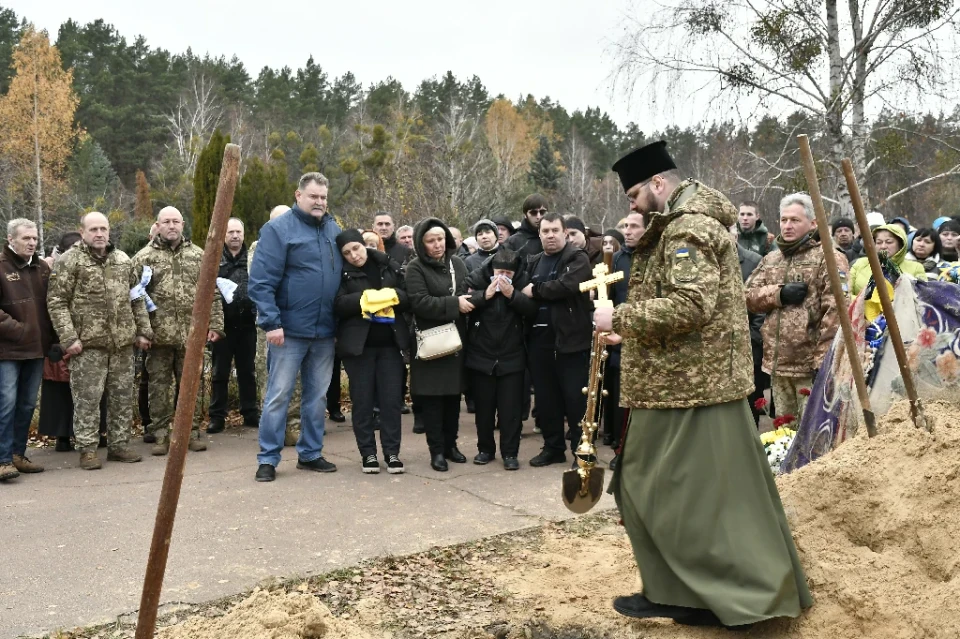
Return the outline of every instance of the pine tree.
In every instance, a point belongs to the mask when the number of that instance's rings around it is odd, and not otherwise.
[[[554,153],[546,136],[540,136],[538,148],[530,164],[529,178],[536,188],[541,191],[554,192],[559,188],[560,184],[561,173],[556,163]]]
[[[72,72],[63,70],[59,50],[51,45],[45,32],[39,32],[30,24],[24,29],[22,37],[13,54],[13,65],[15,72],[6,95],[0,98],[0,148],[9,161],[16,167],[18,184],[30,187],[37,217],[40,245],[44,246],[44,185],[61,179],[66,162],[70,155],[77,133],[74,123],[74,116],[79,100],[72,88]]]
[[[107,205],[107,201],[120,185],[117,175],[103,149],[91,136],[84,134],[68,163],[67,171],[69,188],[78,212],[92,209],[103,210]]]
[[[143,220],[148,220],[154,217],[153,207],[151,199],[151,195],[150,186],[143,171],[139,169],[136,172],[136,195],[135,218]]]
[[[287,180],[287,167],[281,162],[274,161],[267,165],[258,156],[250,160],[244,173],[240,180],[234,200],[232,215],[240,219],[244,224],[247,238],[254,238],[258,236],[260,227],[268,220],[269,211],[274,207],[289,202],[293,190]]]
[[[225,147],[230,142],[230,137],[222,135],[218,128],[199,156],[194,176],[194,187],[193,220],[191,234],[191,241],[200,247],[204,246],[214,206]]]

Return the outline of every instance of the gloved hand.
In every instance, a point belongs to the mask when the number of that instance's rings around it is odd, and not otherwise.
[[[807,294],[808,286],[804,281],[799,283],[789,283],[784,285],[780,290],[779,297],[782,306],[795,305],[802,304]]]

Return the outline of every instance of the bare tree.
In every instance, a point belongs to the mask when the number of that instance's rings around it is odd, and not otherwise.
[[[561,179],[560,196],[562,204],[567,211],[582,219],[591,221],[596,217],[595,210],[597,195],[598,180],[594,174],[593,161],[589,150],[578,137],[576,131],[572,130],[567,140],[564,150],[565,169]],[[602,224],[606,219],[599,219]]]
[[[849,200],[840,171],[841,159],[851,157],[866,196],[872,164],[870,116],[883,106],[916,104],[917,99],[936,97],[945,101],[954,89],[951,74],[955,69],[955,46],[960,5],[953,0],[848,0],[845,4],[832,0],[732,0],[665,0],[646,12],[616,45],[618,60],[616,78],[628,91],[665,89],[685,95],[699,93],[744,100],[752,107],[769,109],[776,105],[805,113],[825,130],[826,165],[832,169],[832,178],[844,214],[850,214]],[[699,77],[705,82],[694,87],[687,83]],[[940,179],[956,173],[945,172],[930,179]],[[786,170],[777,163],[773,171]]]
[[[167,145],[174,148],[185,173],[192,175],[195,170],[197,160],[206,142],[223,120],[223,108],[216,96],[216,88],[213,81],[201,72],[192,75],[186,88],[181,94],[177,105],[172,112],[166,115],[167,127],[171,135],[171,142]]]

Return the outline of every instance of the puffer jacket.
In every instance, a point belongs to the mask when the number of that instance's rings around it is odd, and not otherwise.
[[[159,235],[133,257],[133,271],[137,282],[141,280],[144,266],[150,266],[152,273],[151,279],[146,288],[147,293],[158,309],[150,313],[150,322],[154,337],[153,346],[164,346],[183,347],[193,322],[193,307],[200,275],[200,268],[203,252],[200,248],[183,238],[175,248]],[[223,334],[223,317],[220,293],[215,290],[208,330]]]
[[[918,262],[907,259],[907,235],[900,224],[889,224],[874,228],[872,232],[875,238],[877,232],[882,230],[890,232],[899,238],[903,246],[891,259],[899,267],[901,271],[919,280],[927,281],[927,272],[923,263]],[[850,270],[850,279],[853,295],[858,295],[868,284],[873,275],[867,257],[862,257],[853,264]]]
[[[466,367],[489,375],[505,375],[522,371],[526,369],[526,350],[524,338],[525,318],[532,318],[537,315],[539,304],[521,292],[529,281],[522,266],[515,274],[512,283],[514,287],[513,295],[509,299],[502,293],[498,293],[488,300],[486,296],[486,289],[490,284],[494,268],[491,260],[487,260],[483,265],[469,274],[466,281],[475,309],[469,316],[467,331],[468,337],[466,349]]]
[[[365,290],[374,289],[363,269],[344,262],[340,287],[334,303],[334,309],[338,317],[336,352],[341,357],[355,357],[362,354],[367,341],[371,322],[362,316],[360,301]],[[410,330],[403,313],[409,310],[409,303],[402,278],[400,266],[386,254],[372,249],[367,249],[367,258],[377,264],[381,280],[380,288],[391,288],[395,290],[400,303],[393,307],[395,318],[390,326],[393,330],[397,347],[402,351],[410,351]]]
[[[822,247],[816,232],[811,232],[805,241],[789,250],[772,251],[763,258],[746,283],[746,308],[752,313],[765,313],[766,317],[762,329],[764,354],[762,369],[769,374],[791,377],[808,376],[821,365],[839,326],[839,319],[836,301],[833,295]],[[784,284],[804,282],[809,286],[806,297],[801,305],[782,306],[778,295]],[[842,283],[847,281],[848,264],[842,253],[837,250],[836,257]]]
[[[722,193],[689,179],[676,187],[663,213],[655,213],[633,254],[627,301],[613,310],[613,331],[623,337],[621,368],[621,406],[652,409],[687,408],[719,404],[742,399],[754,390],[752,354],[739,258],[728,231],[738,212]]]
[[[79,339],[84,348],[98,348],[116,351],[132,345],[137,336],[153,339],[151,324],[142,297],[131,301],[129,292],[137,283],[132,260],[122,251],[108,245],[105,257],[96,256],[87,244],[82,242],[63,254],[55,264],[48,296],[48,309],[61,345],[66,349]]]

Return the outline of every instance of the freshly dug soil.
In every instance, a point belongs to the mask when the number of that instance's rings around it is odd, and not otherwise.
[[[617,615],[611,608],[612,597],[641,590],[629,544],[615,512],[607,512],[453,547],[439,548],[406,557],[389,557],[366,562],[355,568],[305,582],[257,590],[231,607],[200,609],[197,615],[159,631],[162,639],[313,639],[446,637],[452,639],[640,639],[730,639],[728,630],[681,627],[669,621],[635,621]],[[934,423],[933,434],[913,427],[907,402],[896,404],[878,425],[878,438],[856,437],[813,464],[778,479],[784,505],[816,603],[797,620],[776,620],[760,624],[741,636],[792,639],[954,639],[960,635],[960,411],[956,405],[932,401],[925,412]]]

